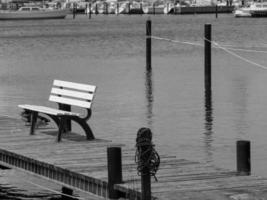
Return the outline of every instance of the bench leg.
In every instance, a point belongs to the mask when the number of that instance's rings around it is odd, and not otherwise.
[[[95,139],[95,138],[92,131],[90,127],[84,119],[77,117],[73,117],[72,120],[73,120],[79,124],[83,129],[85,131],[87,140],[91,140]]]
[[[38,115],[38,112],[32,111],[31,116],[31,124],[30,135],[34,135],[34,132],[35,128]]]
[[[61,136],[64,129],[65,124],[64,123],[65,119],[64,121],[64,117],[59,117],[59,127],[58,131],[57,142],[60,142],[61,140]]]

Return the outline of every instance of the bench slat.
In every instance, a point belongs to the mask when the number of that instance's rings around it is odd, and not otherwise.
[[[83,84],[70,82],[66,81],[56,80],[54,80],[53,85],[59,87],[63,87],[79,90],[90,92],[94,93],[96,89],[96,86],[92,85]]]
[[[88,100],[92,101],[94,95],[89,93],[75,91],[63,89],[56,88],[52,88],[51,91],[52,94],[54,94],[66,96],[77,98]]]
[[[60,110],[53,108],[43,106],[31,105],[23,104],[25,105],[18,105],[18,107],[28,110],[44,113],[54,115],[65,115],[80,116],[80,114],[78,113],[71,112]]]
[[[64,97],[54,96],[56,95],[50,95],[49,100],[55,102],[59,103],[72,105],[81,107],[86,108],[91,108],[91,102],[89,102],[78,100],[68,98]]]

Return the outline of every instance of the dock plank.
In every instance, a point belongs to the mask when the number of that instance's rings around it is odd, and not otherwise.
[[[62,143],[56,143],[56,137],[57,129],[49,128],[42,128],[37,130],[35,135],[29,135],[29,127],[25,125],[22,120],[5,117],[0,117],[0,159],[2,163],[34,173],[53,181],[88,192],[96,194],[103,197],[107,197],[107,183],[108,179],[107,168],[107,147],[114,146],[120,146],[122,149],[122,167],[124,184],[116,184],[115,188],[129,195],[133,192],[140,196],[141,185],[140,176],[137,175],[136,164],[134,160],[135,156],[135,148],[116,143],[109,140],[99,139],[91,141],[86,141],[84,136],[72,134],[63,136]],[[239,195],[245,194],[252,199],[267,199],[267,178],[252,176],[237,176],[236,172],[219,168],[207,163],[203,163],[176,158],[175,156],[162,154],[160,167],[157,175],[158,183],[152,177],[152,195],[158,199],[177,199],[177,195],[182,199],[195,199],[206,200],[210,199],[227,200],[232,200]],[[266,192],[259,192],[259,190],[266,191]]]

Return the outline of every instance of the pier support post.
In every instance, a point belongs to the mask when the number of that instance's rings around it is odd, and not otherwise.
[[[151,27],[151,21],[149,18],[146,23],[146,66],[147,70],[151,70],[151,34],[152,36]]]
[[[204,37],[204,51],[205,55],[204,55],[205,73],[205,89],[206,93],[210,91],[211,93],[211,24],[205,24]]]
[[[108,174],[108,194],[109,194],[108,198],[112,199],[116,199],[120,198],[120,192],[114,189],[114,185],[117,184],[122,183],[122,165],[121,152],[121,148],[119,147],[109,147],[107,148]]]
[[[237,155],[237,173],[240,175],[250,175],[251,171],[251,160],[250,145],[250,141],[249,141],[239,140],[241,141],[237,141],[236,145]]]

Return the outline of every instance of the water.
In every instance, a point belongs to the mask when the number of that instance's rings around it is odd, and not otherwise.
[[[267,172],[264,167],[267,163],[267,143],[265,130],[267,129],[267,95],[265,87],[267,80],[267,71],[237,58],[220,49],[214,49],[212,53],[212,95],[211,102],[208,106],[204,93],[203,47],[159,40],[153,40],[152,47],[152,72],[146,72],[145,65],[145,24],[147,16],[97,16],[90,20],[84,16],[78,16],[74,21],[70,16],[65,20],[24,21],[19,22],[13,21],[0,22],[0,88],[0,104],[1,114],[19,117],[20,110],[17,104],[30,103],[54,106],[47,101],[53,79],[59,79],[77,82],[94,84],[98,86],[93,108],[93,113],[90,124],[97,138],[103,138],[134,146],[137,130],[143,126],[151,128],[153,134],[153,140],[159,153],[175,155],[179,158],[208,162],[217,166],[235,170],[235,142],[240,139],[251,140],[252,150],[252,174],[267,176]],[[204,23],[212,23],[212,39],[229,47],[246,48],[250,47],[256,50],[267,50],[267,21],[263,18],[256,18],[238,19],[230,15],[219,15],[218,19],[213,15],[152,16],[152,35],[179,41],[187,41],[203,44]],[[262,65],[266,65],[266,54],[251,52],[235,52],[239,55]]]

